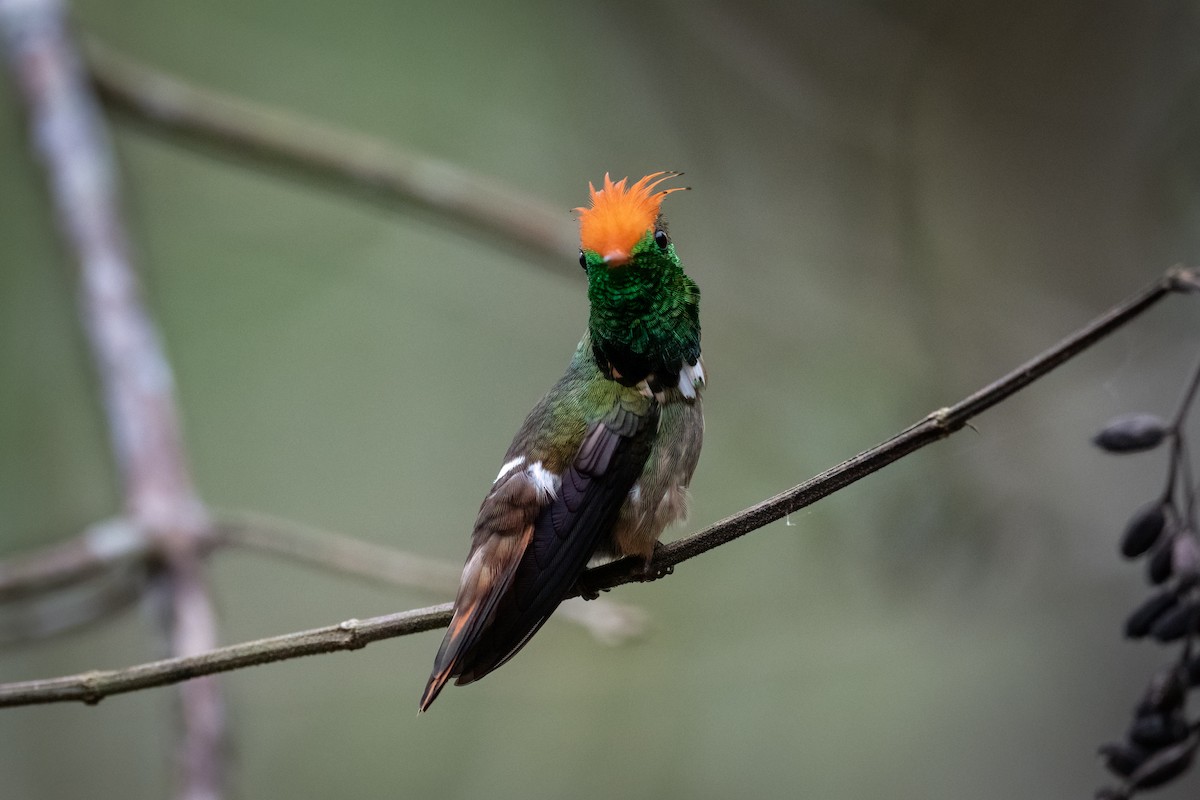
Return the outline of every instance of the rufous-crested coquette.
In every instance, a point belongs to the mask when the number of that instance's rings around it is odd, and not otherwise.
[[[528,415],[510,446],[478,514],[452,617],[418,708],[426,711],[451,677],[460,685],[474,682],[506,662],[522,648],[573,589],[591,560],[636,556],[649,564],[663,529],[686,515],[689,484],[699,457],[703,431],[701,396],[706,378],[700,349],[699,288],[684,272],[659,210],[665,196],[682,188],[654,190],[679,173],[656,172],[630,185],[605,177],[602,188],[590,186],[590,207],[578,208],[581,238],[580,263],[588,276],[589,323],[565,373]]]

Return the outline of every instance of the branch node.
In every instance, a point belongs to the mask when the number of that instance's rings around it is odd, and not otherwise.
[[[1172,291],[1187,293],[1200,291],[1200,276],[1195,268],[1186,268],[1182,266],[1176,266],[1167,271],[1165,278],[1168,286]]]
[[[934,411],[927,415],[926,420],[941,431],[952,432],[952,427],[949,423],[949,419],[952,412],[951,407],[943,407]]]
[[[351,650],[358,649],[365,647],[368,642],[360,639],[360,630],[361,622],[356,618],[351,618],[342,622],[338,625],[338,629],[346,634],[343,638],[346,648]]]
[[[102,676],[102,673],[98,671],[91,671],[80,676],[80,688],[82,695],[80,699],[87,705],[92,706],[98,705],[105,696],[99,685],[99,680]]]

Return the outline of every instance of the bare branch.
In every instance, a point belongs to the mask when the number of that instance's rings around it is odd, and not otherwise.
[[[140,563],[132,562],[58,588],[0,605],[0,648],[68,633],[110,618],[133,605],[139,600],[147,584],[147,572]]]
[[[146,531],[159,549],[172,587],[170,619],[173,650],[184,658],[216,646],[214,617],[200,571],[200,547],[209,528],[207,514],[195,490],[184,454],[171,370],[149,314],[145,310],[122,218],[116,174],[108,136],[69,30],[63,0],[0,0],[0,33],[16,84],[26,104],[34,149],[44,163],[56,207],[58,223],[78,261],[83,323],[102,384],[111,438],[122,481],[126,510],[134,528]],[[181,691],[180,796],[192,800],[213,800],[221,795],[223,712],[217,687],[209,680]]]
[[[171,684],[197,677],[297,657],[337,651],[358,649],[376,641],[443,627],[449,622],[452,604],[445,604],[362,620],[350,619],[336,625],[220,648],[200,655],[167,659],[124,669],[91,672],[60,678],[13,683],[0,686],[0,707],[69,701],[80,701],[93,704],[110,695]]]
[[[1176,269],[1077,331],[1046,352],[952,406],[939,410],[888,440],[791,489],[718,522],[693,535],[659,548],[653,565],[671,567],[764,526],[858,480],[916,450],[941,439],[962,428],[971,419],[1047,373],[1132,320],[1174,291],[1196,291],[1200,286],[1196,271]],[[424,631],[447,625],[452,605],[446,604],[362,621],[350,620],[339,625],[230,646],[192,657],[172,659],[115,670],[18,683],[0,684],[0,707],[68,701],[96,702],[108,695],[178,682],[204,675],[318,653],[359,648],[372,641]],[[640,573],[624,560],[592,569],[584,576],[589,588],[603,589],[635,581]]]
[[[210,676],[180,685],[179,707],[182,734],[176,752],[177,784],[182,799],[189,800],[216,800],[221,796],[224,782],[225,730],[224,704],[219,684],[214,677]],[[169,584],[171,652],[181,658],[201,657],[215,647],[217,640],[215,614],[202,572],[201,553],[194,547],[172,552],[164,578]]]
[[[145,529],[134,525],[128,518],[115,518],[94,523],[77,536],[31,553],[0,561],[0,604],[70,585],[127,564],[144,559],[153,548],[153,543]]]
[[[106,103],[165,133],[217,147],[232,154],[276,165],[318,178],[332,188],[385,201],[406,203],[434,213],[441,220],[456,223],[495,241],[527,250],[559,275],[576,262],[577,244],[567,209],[554,209],[533,198],[450,164],[382,141],[186,83],[124,57],[93,40],[87,46],[88,62],[97,91]]]
[[[27,104],[36,150],[46,165],[58,213],[58,221],[79,261],[82,309],[86,330],[103,386],[112,438],[132,520],[156,532],[182,528],[193,532],[206,529],[206,516],[194,491],[182,451],[181,435],[173,395],[173,376],[152,323],[141,302],[139,283],[131,262],[125,228],[119,214],[120,203],[110,144],[66,28],[65,11],[59,0],[0,0],[0,19],[12,67]]]
[[[234,512],[220,514],[216,524],[216,532],[220,542],[290,559],[306,565],[334,571],[394,586],[407,586],[450,595],[457,589],[459,569],[450,564],[387,547],[315,529],[259,513]]]

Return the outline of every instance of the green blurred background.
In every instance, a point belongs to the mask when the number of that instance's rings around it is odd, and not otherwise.
[[[906,1],[502,3],[82,0],[74,5],[79,26],[127,54],[197,82],[391,140],[495,178],[561,207],[566,231],[591,179],[679,168],[695,190],[666,204],[678,250],[703,291],[708,436],[694,484],[693,529],[794,484],[997,377],[1200,249],[1200,6],[1191,4]],[[244,670],[224,677],[233,732],[232,797],[755,798],[1086,798],[1104,779],[1093,748],[1121,733],[1144,682],[1168,652],[1120,640],[1121,619],[1145,592],[1139,569],[1118,562],[1114,542],[1128,515],[1160,486],[1164,454],[1105,459],[1086,440],[1109,417],[1127,410],[1169,412],[1197,352],[1195,300],[1175,299],[952,437],[782,522],[680,567],[671,579],[607,595],[647,610],[651,632],[637,644],[607,648],[576,626],[554,622],[510,665],[476,686],[448,689],[428,716],[413,713],[441,633],[392,640],[358,651]],[[283,174],[186,148],[118,119],[113,127],[139,265],[176,371],[191,458],[203,495],[214,507],[255,509],[448,560],[462,561],[473,516],[517,424],[565,365],[585,321],[584,279],[570,262],[556,276],[515,253],[403,208],[360,203]],[[120,509],[101,408],[75,313],[74,266],[60,243],[11,81],[0,85],[0,556],[50,543]],[[163,689],[110,698],[97,707],[46,706],[0,712],[0,796],[7,798],[158,798],[169,794],[173,694]],[[225,643],[444,601],[419,591],[387,590],[229,550],[211,563]],[[134,610],[78,634],[0,650],[0,680],[28,679],[149,660],[163,653],[150,615]]]

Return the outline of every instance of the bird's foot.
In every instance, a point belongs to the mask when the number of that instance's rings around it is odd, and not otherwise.
[[[673,573],[674,569],[673,565],[655,564],[655,556],[663,545],[657,541],[650,556],[640,559],[635,554],[587,571],[576,579],[574,590],[585,600],[597,600],[600,592],[609,592],[611,587],[597,584],[591,576],[593,572],[611,576],[628,576],[618,578],[618,582],[632,581],[637,582],[647,582],[657,580]],[[616,567],[619,572],[614,572],[607,567]],[[599,578],[595,581],[603,583],[604,578]]]
[[[643,564],[640,569],[636,574],[637,579],[641,582],[647,582],[657,580],[673,573],[674,568],[673,565],[654,565],[654,557],[653,553],[650,557],[645,559]],[[655,542],[654,549],[655,554],[663,547],[662,542]]]
[[[601,591],[607,592],[610,588],[606,587],[598,588],[592,585],[584,576],[580,576],[576,582],[576,589],[583,600],[588,601],[598,599]]]

